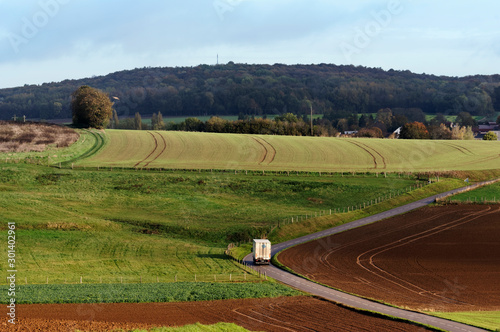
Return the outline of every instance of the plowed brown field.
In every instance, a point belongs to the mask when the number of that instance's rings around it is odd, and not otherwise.
[[[347,292],[413,309],[426,309],[444,311],[500,310],[500,205],[449,205],[436,207],[426,207],[416,211],[326,238],[297,246],[287,250],[279,255],[279,261],[299,273],[319,282]]]
[[[424,331],[425,329],[409,324],[369,316],[338,306],[333,303],[310,297],[289,297],[285,298],[234,300],[203,302],[147,304],[102,304],[22,305],[18,307],[19,321],[15,328],[8,329],[4,320],[1,331],[73,331],[77,329],[85,331],[105,331],[109,329],[119,329],[144,328],[158,326],[180,326],[199,322],[203,324],[214,324],[218,322],[232,322],[253,331],[395,331]]]

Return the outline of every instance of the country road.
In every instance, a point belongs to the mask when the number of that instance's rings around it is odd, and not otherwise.
[[[429,325],[449,331],[465,332],[466,331],[485,331],[485,330],[416,312],[400,309],[368,300],[335,290],[325,286],[320,285],[283,270],[273,265],[267,266],[254,266],[251,253],[244,258],[244,262],[251,267],[264,273],[268,276],[302,291],[339,303],[356,308],[373,311]],[[349,223],[278,244],[273,244],[272,251],[273,256],[281,251],[296,245],[339,233],[411,211],[425,206],[435,202],[437,198],[440,198],[464,191],[464,189],[471,189],[491,182],[486,182],[436,195],[387,211],[368,217],[357,220]]]

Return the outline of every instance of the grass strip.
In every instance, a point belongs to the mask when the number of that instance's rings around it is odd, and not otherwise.
[[[16,292],[16,304],[50,304],[73,303],[155,303],[178,302],[205,301],[232,299],[259,298],[270,298],[284,296],[292,296],[303,295],[303,293],[281,284],[269,282],[253,283],[209,283],[180,282],[174,283],[126,284],[86,284],[66,285],[62,284],[56,285],[18,285]],[[7,304],[9,300],[7,286],[0,286],[0,303]]]
[[[182,326],[184,327],[167,327],[155,328],[147,330],[138,329],[131,332],[245,332],[249,330],[235,324],[231,323],[220,323],[212,325],[205,325],[198,323],[197,324]]]
[[[477,311],[475,312],[426,312],[427,314],[463,323],[481,328],[487,329],[493,331],[500,331],[500,311],[484,312],[486,311]]]

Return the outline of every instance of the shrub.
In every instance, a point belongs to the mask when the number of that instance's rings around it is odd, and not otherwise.
[[[491,131],[487,133],[483,138],[483,140],[494,141],[498,140],[498,136],[493,132]]]

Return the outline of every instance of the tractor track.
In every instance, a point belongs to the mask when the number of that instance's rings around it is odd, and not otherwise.
[[[152,132],[148,131],[148,134],[153,138],[154,142],[154,148],[149,155],[142,160],[138,162],[133,166],[134,168],[138,167],[141,163],[145,163],[145,165],[140,168],[142,168],[146,167],[153,161],[158,157],[147,163],[146,162],[158,149],[159,146],[158,141],[154,134]]]
[[[146,164],[145,163],[144,167],[148,167],[150,163],[151,163],[157,160],[165,151],[167,147],[167,143],[164,137],[164,136],[159,133],[157,133],[160,138],[162,139],[163,143],[163,148],[159,154],[154,158]]]
[[[444,145],[449,146],[453,148],[466,155],[475,155],[475,153],[474,153],[467,148],[454,144],[446,142],[440,142]]]
[[[374,167],[374,169],[378,169],[378,164],[376,156],[372,153],[365,147],[364,147],[360,144],[350,141],[346,141],[349,143],[354,145],[368,153],[373,159]]]
[[[264,148],[265,152],[264,156],[260,159],[259,165],[262,165],[266,160],[270,159],[267,163],[266,165],[270,165],[274,160],[276,156],[276,149],[268,142],[262,138],[260,137],[256,137],[252,136],[251,138]]]
[[[417,295],[427,297],[434,300],[438,296],[442,301],[447,302],[451,300],[459,303],[473,305],[467,302],[452,299],[435,294],[431,291],[408,281],[398,277],[384,269],[378,267],[374,262],[374,257],[384,252],[395,248],[404,246],[411,243],[461,225],[475,220],[478,218],[491,213],[496,213],[496,210],[492,211],[490,207],[485,210],[480,211],[464,217],[419,233],[407,237],[379,247],[371,249],[358,255],[356,264],[370,273],[389,282]],[[366,255],[371,255],[366,259],[362,257]]]

